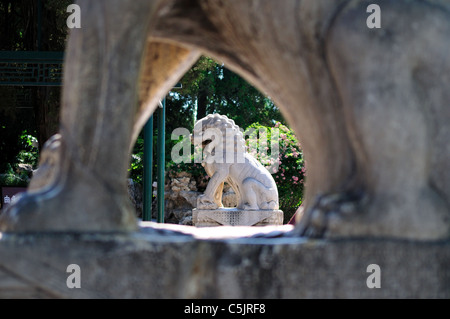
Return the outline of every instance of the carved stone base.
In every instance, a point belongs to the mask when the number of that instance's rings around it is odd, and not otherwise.
[[[198,227],[225,226],[255,226],[278,225],[283,225],[283,211],[279,210],[259,210],[257,211],[243,210],[235,208],[220,208],[222,209],[210,210],[205,210],[193,209],[193,224]]]

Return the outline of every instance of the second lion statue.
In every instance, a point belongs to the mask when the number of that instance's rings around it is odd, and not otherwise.
[[[198,198],[197,209],[216,209],[222,207],[222,192],[225,181],[230,184],[237,196],[237,208],[244,210],[276,210],[279,206],[277,186],[272,176],[264,166],[246,151],[245,141],[242,133],[234,121],[223,115],[212,114],[196,122],[194,129],[194,144],[202,144],[204,156],[202,164],[211,179],[203,195]]]

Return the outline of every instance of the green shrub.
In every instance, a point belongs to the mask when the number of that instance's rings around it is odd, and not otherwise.
[[[20,141],[21,149],[16,157],[16,164],[28,164],[32,165],[33,169],[37,169],[39,158],[39,152],[37,147],[35,147],[33,143],[37,143],[37,139],[31,135],[29,135],[25,130],[20,137]]]
[[[27,187],[30,179],[27,173],[26,172],[18,173],[14,170],[10,163],[6,165],[7,168],[4,174],[0,174],[0,187]]]
[[[128,170],[129,174],[129,178],[133,179],[134,182],[138,183],[143,187],[144,177],[144,135],[142,131],[134,146],[132,153],[130,162],[130,166]],[[157,133],[154,133],[153,140],[153,146],[152,177],[152,181],[156,181],[157,167]],[[171,146],[168,140],[166,134],[166,150],[165,154],[166,164],[166,169],[169,168],[172,162],[170,162],[170,154]],[[167,136],[170,138],[170,135]]]
[[[267,168],[272,175],[278,187],[280,208],[284,213],[284,222],[287,223],[302,203],[304,187],[306,175],[306,169],[301,146],[291,129],[277,121],[274,128],[267,127],[257,124],[253,124],[246,129],[248,135],[247,142],[249,152]],[[276,152],[276,143],[278,143],[278,155]],[[260,142],[265,140],[268,141],[266,145]],[[255,138],[257,134],[259,138]],[[258,140],[258,145],[255,144]],[[261,150],[261,147],[266,149]]]
[[[144,143],[143,134],[141,134],[138,138],[135,144],[132,155],[130,164],[129,173],[130,178],[134,180],[132,181],[139,183],[142,187],[143,183],[143,169],[144,161],[143,163],[144,157]]]
[[[19,187],[27,187],[32,175],[31,171],[24,171],[19,168],[19,164],[26,164],[31,165],[31,169],[36,169],[38,165],[39,153],[38,149],[33,146],[33,142],[37,142],[36,138],[30,135],[24,130],[19,138],[18,146],[19,144],[19,150],[13,161],[10,163],[6,163],[3,165],[4,169],[0,174],[0,186]]]
[[[176,176],[177,173],[184,172],[191,174],[192,178],[196,183],[197,191],[204,192],[206,188],[208,182],[210,178],[206,173],[203,167],[200,163],[194,163],[194,159],[189,163],[184,163],[182,162],[178,164],[173,162],[169,162],[168,170],[172,176]]]

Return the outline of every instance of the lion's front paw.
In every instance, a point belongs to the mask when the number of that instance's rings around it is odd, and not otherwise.
[[[331,228],[338,227],[339,222],[349,218],[357,213],[359,207],[364,201],[364,195],[360,192],[358,193],[343,193],[323,195],[318,196],[311,208],[306,211],[302,217],[294,232],[298,235],[313,238],[320,238],[325,237],[328,231],[332,231]]]
[[[211,210],[218,209],[219,207],[214,201],[205,195],[203,194],[197,198],[197,207],[198,209]]]

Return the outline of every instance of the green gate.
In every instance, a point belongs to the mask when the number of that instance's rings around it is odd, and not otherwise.
[[[26,51],[0,51],[0,86],[19,86],[23,87],[38,86],[62,86],[63,80],[63,74],[64,52]],[[158,129],[159,133],[158,140],[158,174],[157,178],[158,182],[157,195],[158,205],[158,216],[157,221],[161,223],[164,221],[164,186],[165,140],[165,101],[162,101],[162,107],[158,109]],[[146,126],[145,131],[144,149],[145,153],[144,194],[144,204],[143,221],[151,220],[152,177],[151,173],[152,161],[153,115]],[[182,84],[177,84],[176,88],[180,88]],[[24,97],[28,91],[24,89]]]
[[[27,51],[0,51],[0,85],[13,86],[62,86],[63,71],[64,52]]]

